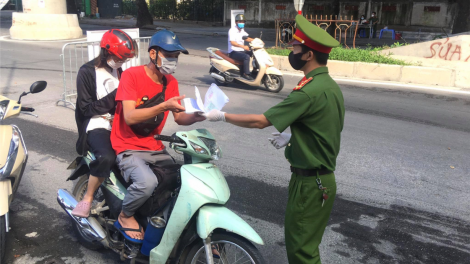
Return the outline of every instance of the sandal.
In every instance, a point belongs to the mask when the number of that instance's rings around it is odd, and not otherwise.
[[[76,206],[71,213],[74,216],[82,218],[88,218],[90,214],[91,206],[92,205],[90,202],[80,201]]]
[[[117,219],[114,223],[114,227],[121,232],[121,233],[125,238],[126,239],[134,243],[138,243],[139,244],[143,243],[143,240],[138,239],[134,239],[125,233],[125,231],[138,232],[142,232],[142,227],[139,223],[139,229],[125,228],[122,227],[118,220]]]
[[[220,254],[218,245],[213,245],[211,246],[212,250],[213,258],[216,259],[220,259]]]

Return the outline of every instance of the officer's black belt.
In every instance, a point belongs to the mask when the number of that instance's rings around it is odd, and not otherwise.
[[[291,166],[291,172],[292,172],[298,175],[308,177],[325,175],[333,173],[334,172],[324,169],[303,169],[295,168]]]

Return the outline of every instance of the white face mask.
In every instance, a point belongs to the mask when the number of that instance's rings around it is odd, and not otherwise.
[[[116,69],[120,68],[123,64],[123,62],[116,62],[112,59],[108,61],[107,62],[107,63],[111,68],[116,70]]]
[[[177,67],[178,58],[166,58],[159,55],[158,56],[160,57],[162,66],[158,66],[155,62],[155,64],[158,69],[163,75],[167,75],[172,74],[174,73]]]
[[[372,13],[372,17],[375,17],[374,13],[373,15]]]

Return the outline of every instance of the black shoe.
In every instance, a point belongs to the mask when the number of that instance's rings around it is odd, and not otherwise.
[[[253,81],[255,79],[249,75],[245,74],[243,74],[242,77],[243,78],[249,81]]]

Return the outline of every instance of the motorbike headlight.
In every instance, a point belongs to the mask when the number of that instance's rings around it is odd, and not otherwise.
[[[0,120],[3,120],[6,114],[7,109],[9,102],[9,100],[3,100],[5,101],[0,101]]]
[[[10,175],[12,169],[16,160],[16,156],[17,156],[20,139],[20,132],[14,127],[12,127],[13,131],[7,158],[5,164],[0,169],[0,180],[3,180]]]
[[[192,142],[193,141],[189,141],[191,145],[195,151],[196,153],[201,154],[207,154],[207,153],[206,149],[201,146],[197,144]]]
[[[208,148],[210,150],[211,158],[214,160],[218,160],[222,157],[222,153],[220,148],[217,144],[215,140],[202,137],[198,137]]]

